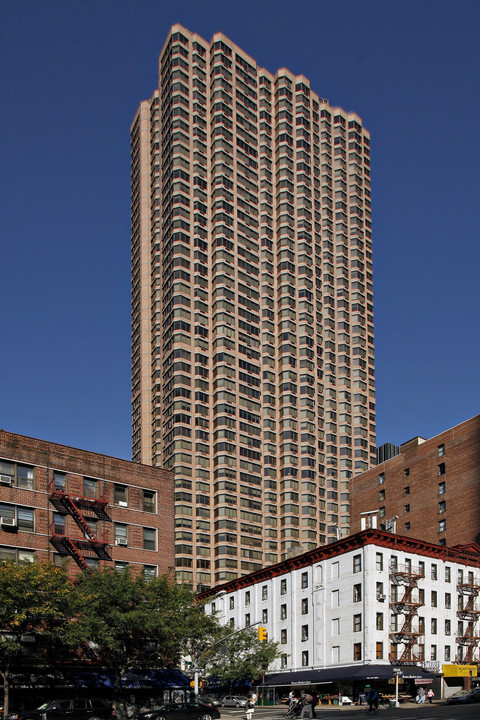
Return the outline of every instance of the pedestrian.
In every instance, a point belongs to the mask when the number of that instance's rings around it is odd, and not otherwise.
[[[368,693],[366,697],[366,701],[369,706],[369,710],[370,712],[374,709],[378,709],[379,698],[379,694],[377,690],[375,688],[371,688]]]
[[[300,718],[313,718],[312,701],[313,699],[311,694],[308,694],[302,691],[300,700],[302,707],[302,709],[300,714]]]
[[[425,691],[423,687],[419,687],[417,695],[417,704],[424,704],[425,702]]]
[[[289,704],[290,708],[293,707],[295,700],[293,691],[290,691],[288,695]]]
[[[252,699],[252,695],[251,692],[247,700],[246,707],[246,720],[252,720],[253,716],[255,703]]]
[[[251,702],[255,705],[257,702],[258,697],[255,691],[252,691],[250,696]]]
[[[315,709],[318,704],[318,697],[315,691],[313,692],[312,693],[312,700],[311,704],[312,708],[312,717],[315,718],[316,718],[316,714]]]
[[[427,694],[427,696],[429,704],[432,704],[435,694],[432,688],[430,688]]]

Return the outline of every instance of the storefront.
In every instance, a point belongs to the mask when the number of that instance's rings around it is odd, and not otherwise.
[[[395,678],[394,665],[379,665],[349,666],[341,666],[323,669],[280,673],[273,674],[266,676],[263,686],[265,696],[276,695],[280,701],[292,690],[299,694],[301,690],[315,691],[319,698],[321,704],[338,704],[342,697],[347,697],[355,703],[366,688],[375,687],[384,697],[395,697]],[[415,699],[418,687],[422,684],[430,684],[436,679],[437,675],[415,665],[398,666],[399,684],[399,697],[401,701],[407,699]]]

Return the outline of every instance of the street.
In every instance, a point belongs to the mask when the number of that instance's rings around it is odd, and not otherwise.
[[[437,704],[418,706],[409,703],[407,706],[398,708],[381,707],[376,717],[380,720],[435,720],[478,720],[480,716],[480,704],[463,705],[447,705]],[[340,720],[342,715],[346,720],[362,720],[371,716],[366,715],[363,708],[356,706],[345,706],[341,708],[327,707],[317,707],[316,712],[316,720]],[[262,707],[257,706],[254,713],[253,720],[283,720],[286,710],[282,707]],[[222,717],[226,720],[245,720],[245,711],[232,708],[220,708]]]

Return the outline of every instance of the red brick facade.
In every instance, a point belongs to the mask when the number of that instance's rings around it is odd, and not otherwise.
[[[134,571],[161,574],[174,568],[174,489],[173,472],[19,435],[0,430],[0,553],[3,558],[33,558],[32,550],[36,559],[62,562],[62,556],[69,558],[69,570],[73,575],[84,562],[104,568],[128,564]]]
[[[351,502],[352,533],[361,530],[361,513],[378,510],[378,526],[397,515],[396,530],[399,534],[449,546],[480,541],[480,415],[471,419],[429,440],[416,437],[402,445],[400,454],[354,478]]]

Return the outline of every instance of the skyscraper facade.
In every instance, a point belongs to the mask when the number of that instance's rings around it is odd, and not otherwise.
[[[308,79],[282,68],[272,75],[220,32],[209,42],[176,24],[170,32],[159,59],[159,85],[150,99],[141,103],[131,127],[132,201],[132,376],[133,460],[175,469],[176,568],[180,580],[207,587],[249,573],[299,551],[306,551],[350,531],[349,495],[353,476],[375,464],[375,414],[369,134],[358,115],[334,108],[311,89]]]

